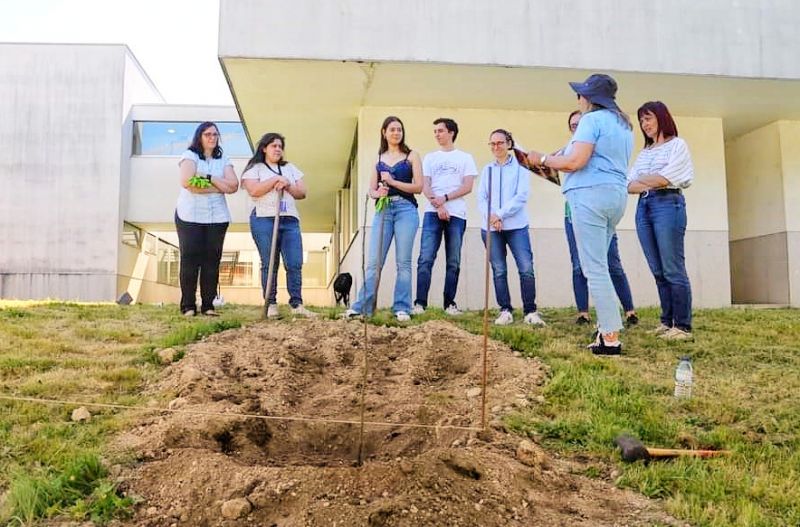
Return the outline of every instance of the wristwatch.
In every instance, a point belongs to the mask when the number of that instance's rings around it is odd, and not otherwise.
[[[449,201],[449,197],[447,193],[443,196],[445,197],[445,201]]]
[[[206,176],[205,177],[208,182],[211,182],[212,177],[211,174],[206,174]]]
[[[545,163],[547,159],[547,154],[543,154],[545,155],[542,155],[539,161],[541,166],[545,166]]]

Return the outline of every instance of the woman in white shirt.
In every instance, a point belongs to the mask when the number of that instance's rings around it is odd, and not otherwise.
[[[176,207],[175,220],[181,259],[180,263],[181,311],[185,316],[193,316],[197,313],[196,294],[199,274],[201,298],[200,312],[209,316],[217,316],[212,303],[218,287],[219,267],[225,235],[231,218],[224,195],[238,191],[239,184],[232,165],[220,146],[220,135],[217,126],[211,122],[204,122],[199,125],[187,150],[182,154],[179,164],[181,189]]]
[[[683,340],[692,338],[691,289],[685,265],[684,242],[687,220],[685,201],[683,190],[691,185],[693,178],[693,165],[686,142],[679,137],[676,125],[666,106],[659,101],[645,103],[638,109],[637,114],[645,145],[628,174],[628,193],[640,195],[636,215],[637,233],[644,253],[656,281],[661,307],[661,324],[655,331],[661,338]]]
[[[284,159],[285,138],[280,133],[270,132],[261,138],[242,176],[242,184],[252,198],[254,206],[250,216],[251,233],[260,253],[262,291],[265,297],[269,263],[275,217],[280,214],[275,260],[272,265],[272,283],[268,298],[267,317],[278,316],[276,299],[278,264],[283,257],[292,312],[296,316],[313,316],[317,315],[304,307],[301,293],[302,281],[303,250],[299,215],[295,201],[306,198],[306,187],[303,179],[304,175],[298,168]],[[279,202],[279,192],[284,191]]]

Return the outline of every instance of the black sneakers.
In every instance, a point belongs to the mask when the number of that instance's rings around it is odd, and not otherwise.
[[[620,355],[622,351],[622,343],[618,340],[612,344],[607,344],[599,332],[595,332],[596,334],[595,341],[586,347],[595,355]]]

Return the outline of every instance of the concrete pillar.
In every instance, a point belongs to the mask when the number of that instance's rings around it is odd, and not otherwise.
[[[777,121],[752,131],[726,143],[731,272],[733,301],[737,303],[756,303],[800,305],[800,174],[800,154],[796,147],[800,138],[800,122],[788,121]]]

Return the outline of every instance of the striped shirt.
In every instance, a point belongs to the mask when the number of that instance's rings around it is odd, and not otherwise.
[[[644,148],[639,154],[635,162],[629,171],[627,177],[629,183],[636,180],[645,175],[658,175],[668,180],[670,184],[665,188],[688,188],[693,180],[693,165],[689,151],[685,141],[677,136],[660,145]]]

